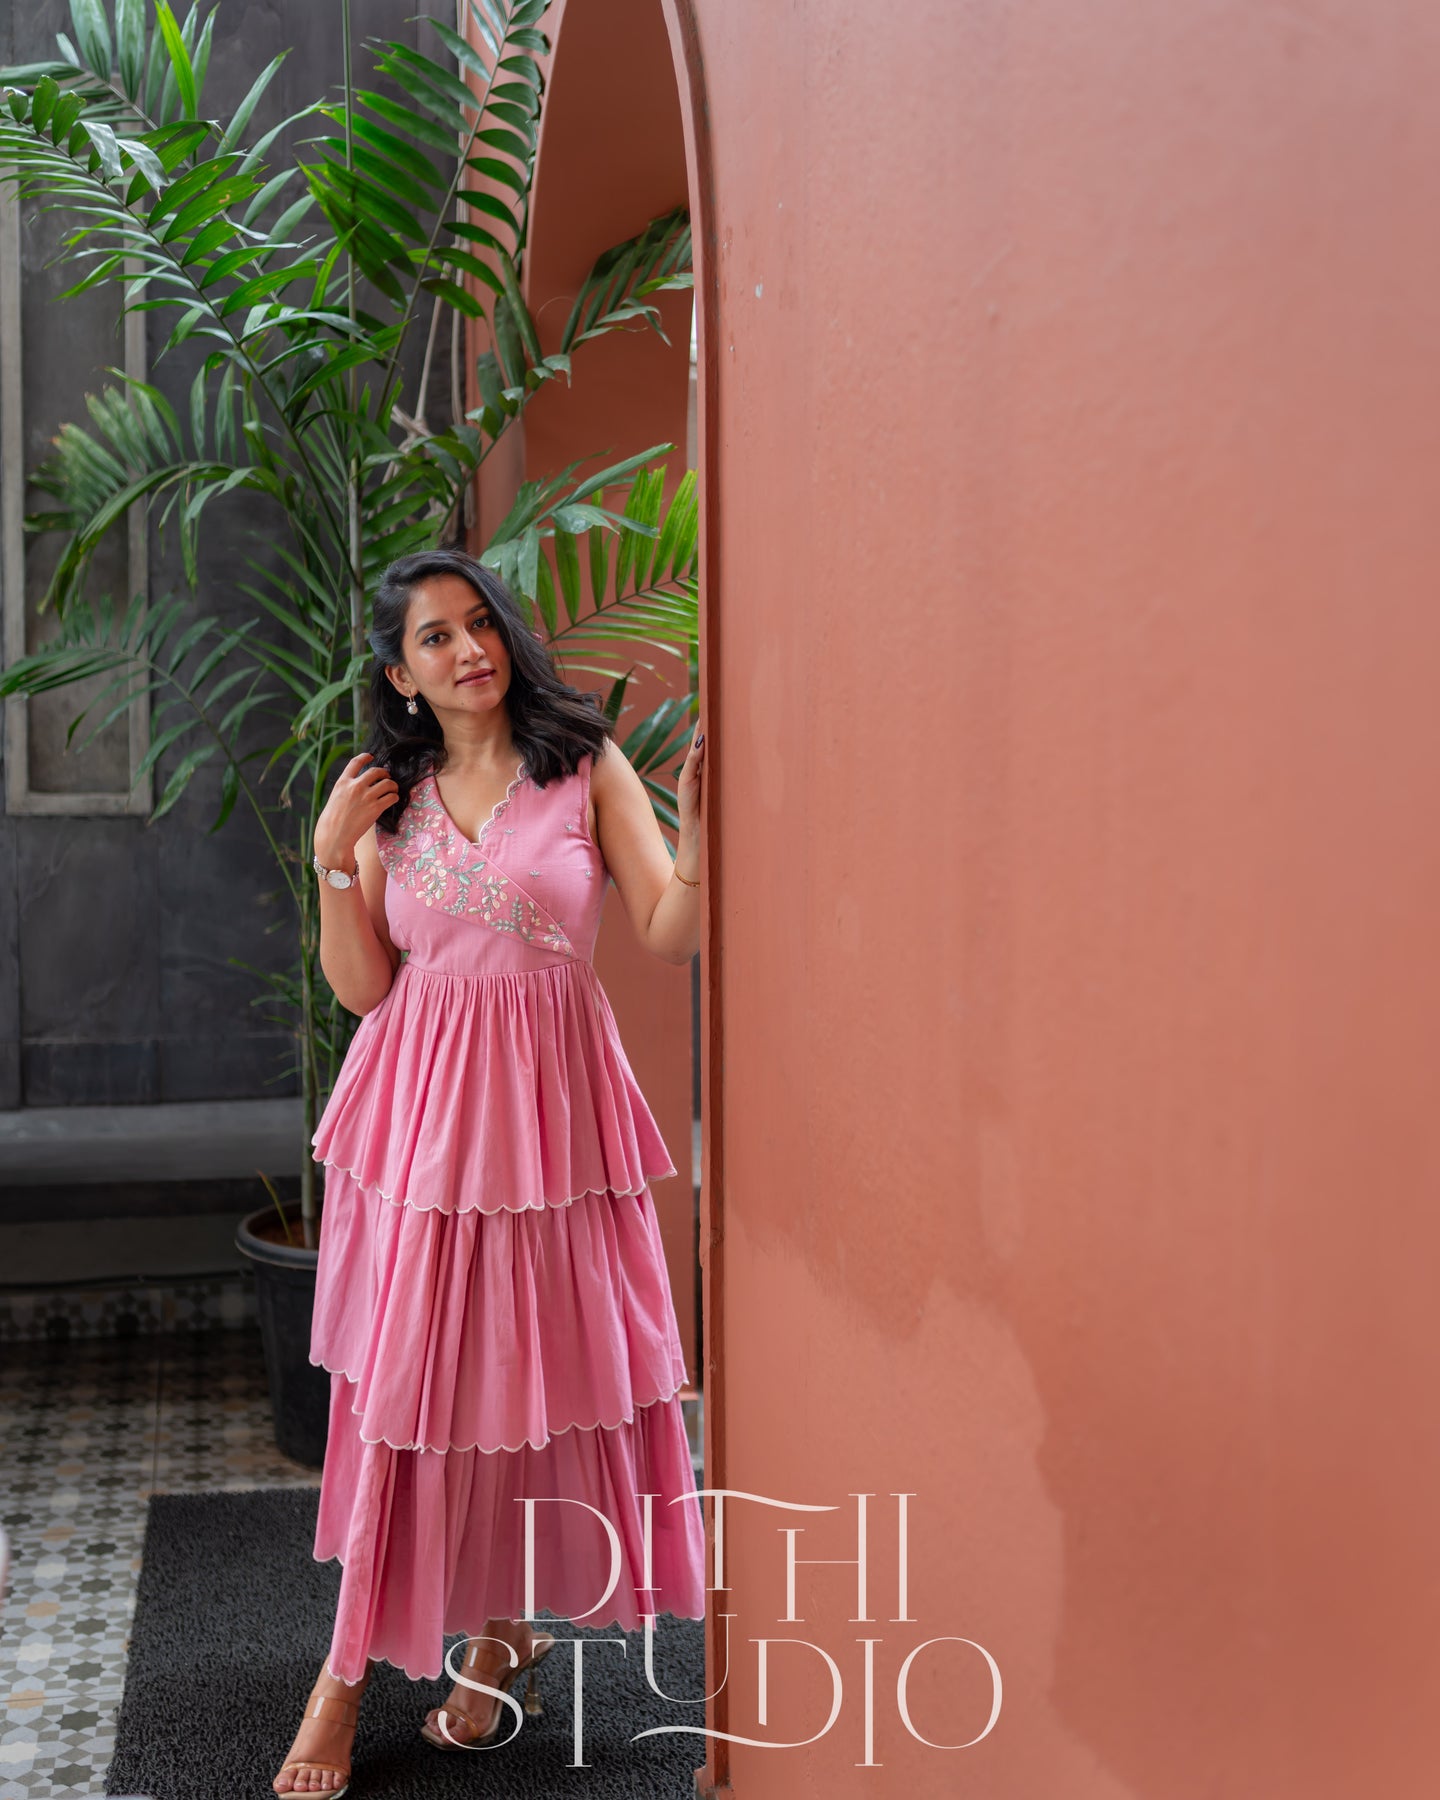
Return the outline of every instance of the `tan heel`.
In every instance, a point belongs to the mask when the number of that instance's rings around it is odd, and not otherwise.
[[[543,1707],[535,1676],[536,1667],[554,1647],[557,1640],[548,1634],[536,1633],[530,1655],[511,1668],[485,1674],[489,1659],[486,1653],[487,1640],[477,1639],[469,1641],[460,1671],[508,1693],[521,1675],[528,1675],[523,1702],[523,1712],[531,1717],[542,1715]],[[502,1702],[495,1700],[489,1725],[482,1729],[480,1720],[452,1703],[434,1709],[420,1728],[421,1738],[438,1749],[455,1750],[490,1744],[498,1737],[506,1710]],[[461,1720],[473,1735],[463,1739],[445,1736],[439,1725],[441,1715],[449,1723]]]
[[[330,1718],[349,1728],[353,1733],[358,1724],[359,1710],[358,1701],[319,1691],[321,1681],[328,1678],[323,1672],[313,1688],[302,1720]],[[347,1792],[350,1784],[351,1767],[348,1762],[342,1766],[336,1759],[324,1760],[294,1760],[285,1762],[277,1773],[315,1769],[338,1770],[342,1777],[341,1786],[300,1790],[303,1800],[340,1800],[340,1796]],[[293,1786],[288,1790],[276,1790],[272,1783],[271,1793],[279,1800],[286,1800],[297,1791]],[[368,1688],[369,1672],[367,1667],[366,1684]]]
[[[523,1704],[525,1714],[532,1716],[540,1716],[543,1712],[542,1700],[535,1681],[535,1667],[533,1661],[528,1671],[527,1684]]]

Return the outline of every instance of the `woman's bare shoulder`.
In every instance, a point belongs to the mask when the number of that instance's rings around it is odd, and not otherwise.
[[[603,791],[613,790],[617,784],[626,785],[626,770],[633,779],[639,780],[619,741],[612,737],[604,739],[600,749],[592,757],[591,788]]]

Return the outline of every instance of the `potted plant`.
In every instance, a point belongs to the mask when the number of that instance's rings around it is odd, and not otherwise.
[[[478,470],[545,382],[570,375],[577,346],[615,329],[664,329],[648,295],[692,284],[685,213],[665,215],[599,258],[574,302],[557,350],[545,356],[520,288],[549,40],[538,28],[549,0],[469,0],[465,36],[434,20],[438,55],[374,39],[371,87],[355,85],[347,8],[341,40],[343,89],[255,136],[250,124],[281,59],[265,66],[228,122],[206,117],[202,98],[216,11],[179,17],[164,0],[75,0],[56,62],[0,70],[0,176],[73,221],[62,252],[82,270],[69,295],[103,282],[171,327],[158,354],[197,360],[183,417],[157,385],[123,375],[90,402],[91,422],[66,424],[33,479],[56,503],[26,525],[61,534],[60,554],[43,603],[58,615],[54,640],[0,674],[0,695],[38,693],[100,674],[102,689],[69,728],[98,713],[82,744],[141,701],[153,732],[135,778],[166,761],[163,786],[147,824],[162,818],[207,763],[219,770],[216,831],[242,800],[258,819],[288,902],[295,957],[280,973],[254,969],[261,1002],[293,1032],[305,1138],[298,1208],[273,1205],[245,1220],[238,1239],[255,1266],[281,1448],[305,1463],[323,1457],[326,1377],[308,1363],[309,1313],[322,1217],[310,1141],[356,1023],[331,994],[318,965],[318,898],[309,872],[313,829],[333,772],[366,735],[366,595],[383,566],[403,552],[459,539]],[[477,554],[503,577],[567,668],[608,681],[605,710],[617,719],[637,670],[669,658],[689,679],[621,738],[665,825],[679,824],[655,772],[682,748],[694,713],[697,646],[696,493],[688,471],[664,505],[663,443],[580,480],[579,463],[525,484]],[[93,551],[138,508],[177,532],[187,587],[153,604],[141,593],[121,605],[86,582]],[[244,590],[256,609],[237,626],[197,607],[197,547],[208,509],[238,493],[265,515]],[[456,397],[443,422],[426,417],[433,368],[448,355]],[[470,321],[486,330],[490,344],[462,371],[459,350]],[[288,128],[309,120],[315,131],[286,156],[276,150]]]

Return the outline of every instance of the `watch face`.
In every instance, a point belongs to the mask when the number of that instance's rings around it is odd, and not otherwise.
[[[327,872],[326,879],[332,887],[341,888],[348,888],[353,883],[353,878],[350,874],[340,871],[332,870]]]

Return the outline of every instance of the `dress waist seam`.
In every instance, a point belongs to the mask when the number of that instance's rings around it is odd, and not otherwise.
[[[414,963],[408,957],[400,965],[396,975],[408,968],[420,973],[433,974],[452,980],[475,981],[527,978],[541,974],[546,974],[576,966],[593,967],[591,959],[577,956],[552,964],[538,966],[530,969],[510,969],[470,973]]]

